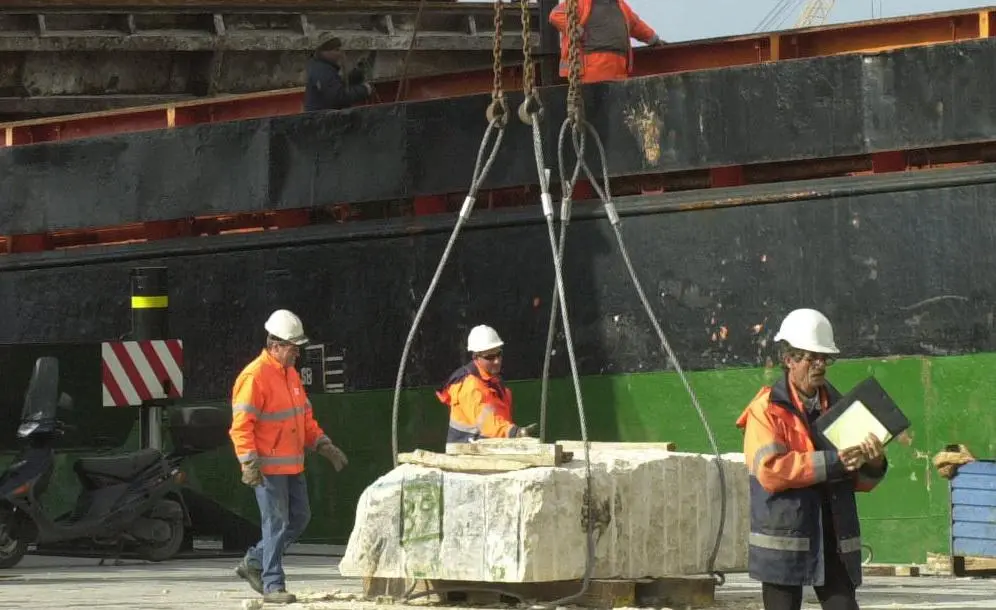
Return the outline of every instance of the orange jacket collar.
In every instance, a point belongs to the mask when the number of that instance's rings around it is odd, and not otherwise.
[[[260,357],[263,363],[269,366],[271,366],[285,372],[287,368],[276,359],[268,350],[264,348],[261,353]]]
[[[743,429],[746,425],[751,409],[761,394],[768,393],[768,404],[777,404],[784,408],[791,409],[800,416],[804,416],[805,412],[798,393],[788,379],[786,372],[783,377],[770,386],[764,386],[748,404],[736,421],[736,427]],[[830,404],[831,396],[835,399],[839,398],[839,394],[828,382],[817,391],[819,391],[821,406],[821,410],[825,412]]]

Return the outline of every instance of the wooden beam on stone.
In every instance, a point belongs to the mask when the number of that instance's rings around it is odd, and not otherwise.
[[[590,446],[591,451],[600,450],[611,450],[615,451],[622,450],[644,451],[649,450],[676,451],[676,444],[673,442],[603,442],[591,441]],[[579,440],[558,440],[557,442],[563,449],[573,451],[577,456],[584,452],[584,442]]]
[[[518,439],[510,439],[505,443],[446,443],[446,455],[458,455],[493,456],[522,461],[535,466],[558,466],[570,460],[573,456],[569,453],[565,455],[560,445],[529,442],[522,442]]]
[[[530,463],[531,456],[518,456],[510,455],[501,457],[489,455],[448,455],[422,450],[417,450],[413,452],[399,454],[398,459],[399,463],[406,463],[449,471],[469,473],[490,473],[515,471],[543,465]]]

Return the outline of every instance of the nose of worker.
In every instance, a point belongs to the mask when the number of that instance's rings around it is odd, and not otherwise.
[[[812,309],[798,309],[793,311],[784,319],[780,328],[774,339],[777,342],[782,341],[792,348],[784,353],[782,365],[787,369],[793,385],[808,394],[814,391],[825,383],[826,370],[839,352],[834,340],[833,329],[828,319],[821,313]]]

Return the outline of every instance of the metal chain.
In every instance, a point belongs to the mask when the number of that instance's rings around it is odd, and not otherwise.
[[[489,123],[496,120],[503,126],[506,122],[507,108],[504,97],[502,78],[502,49],[503,27],[503,0],[494,0],[494,32],[493,55],[493,82],[492,101],[487,110],[487,118]]]
[[[535,73],[531,50],[531,13],[529,7],[529,0],[520,0],[522,28],[523,77],[523,92],[527,98],[535,94]]]
[[[535,68],[531,51],[531,14],[528,0],[519,0],[521,12],[522,30],[523,76],[523,89],[524,99],[518,110],[518,116],[523,123],[531,124],[536,120],[542,120],[543,109],[536,90],[535,81]]]
[[[580,12],[577,0],[567,0],[567,17],[569,44],[569,63],[567,105],[568,120],[572,121],[577,129],[581,127],[583,119],[583,110],[580,92],[580,82],[582,65],[581,48],[581,35]]]

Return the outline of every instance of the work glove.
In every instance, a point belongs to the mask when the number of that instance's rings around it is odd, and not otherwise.
[[[517,432],[517,437],[531,437],[535,436],[538,426],[537,422],[529,425],[519,428]]]
[[[260,470],[258,461],[254,459],[242,464],[242,482],[247,485],[253,487],[257,487],[263,485],[263,476]]]
[[[320,442],[316,448],[316,452],[329,461],[333,466],[337,472],[341,470],[349,463],[344,453],[329,440],[326,438]]]
[[[655,34],[648,44],[650,46],[658,47],[665,46],[666,42],[659,37]]]

